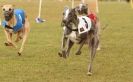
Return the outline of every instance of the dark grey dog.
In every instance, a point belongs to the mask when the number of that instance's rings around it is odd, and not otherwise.
[[[92,26],[89,32],[88,32],[81,34],[78,33],[78,28],[79,20],[77,16],[77,8],[72,9],[66,8],[65,9],[63,14],[62,25],[64,28],[62,40],[61,51],[58,53],[60,57],[67,58],[69,55],[71,49],[74,43],[78,43],[80,45],[76,53],[76,55],[80,55],[81,53],[81,49],[85,43],[90,47],[90,52],[91,56],[90,63],[88,69],[88,73],[86,74],[91,75],[92,75],[92,66],[93,60],[95,56],[97,47],[98,47],[99,41],[98,36],[97,32],[98,34],[98,28],[94,24],[92,21]]]

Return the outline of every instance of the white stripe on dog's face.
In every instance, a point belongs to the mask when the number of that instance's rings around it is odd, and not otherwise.
[[[79,9],[81,12],[83,5],[83,4],[79,4]]]
[[[65,21],[68,17],[70,10],[68,8],[64,13],[64,19]]]

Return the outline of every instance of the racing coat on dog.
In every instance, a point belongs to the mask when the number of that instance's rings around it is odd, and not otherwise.
[[[25,22],[25,14],[24,10],[20,9],[15,9],[14,12],[15,18],[16,16],[16,21],[17,21],[15,26],[11,27],[7,25],[7,21],[3,20],[2,23],[3,28],[7,28],[12,29],[14,33],[15,33],[22,29]]]

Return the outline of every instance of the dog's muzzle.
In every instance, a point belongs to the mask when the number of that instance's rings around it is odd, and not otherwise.
[[[4,16],[6,21],[9,21],[13,16],[14,12],[12,11],[4,11]]]

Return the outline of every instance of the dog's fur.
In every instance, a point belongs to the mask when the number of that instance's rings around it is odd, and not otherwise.
[[[28,34],[30,30],[30,25],[27,17],[25,13],[25,22],[22,29],[15,33],[10,29],[4,28],[4,31],[6,36],[7,42],[5,42],[5,45],[8,46],[12,46],[16,48],[17,48],[17,45],[14,43],[19,41],[22,39],[22,41],[23,39],[22,44],[18,52],[19,56],[20,56],[24,48],[24,45],[26,41]],[[15,16],[13,12],[14,12],[14,5],[8,4],[7,5],[3,5],[2,7],[4,18],[5,20],[9,20],[7,21],[6,21],[9,27],[10,26],[11,27],[17,23],[16,17]],[[16,38],[15,42],[12,40],[12,35],[15,34],[17,35]],[[9,15],[9,19],[6,19],[6,17],[4,13],[6,12],[7,14],[8,17]]]
[[[77,35],[76,40],[80,41],[79,42],[80,46],[76,53],[76,55],[80,55],[81,53],[81,49],[86,42],[87,44],[90,48],[91,54],[90,52],[91,56],[90,63],[88,69],[88,73],[86,74],[91,75],[92,73],[92,66],[93,60],[95,56],[96,52],[96,50],[98,47],[99,42],[98,33],[98,27],[95,25],[94,24],[92,20],[92,26],[89,32],[79,35],[78,33],[79,32],[74,29],[73,30],[73,25],[74,27],[78,27],[78,25],[79,21],[77,17],[77,12],[75,7],[74,9],[70,9],[70,12],[67,19],[64,19],[63,17],[62,24],[65,28],[63,35],[62,41],[61,52],[58,53],[60,57],[64,57],[65,58],[69,56],[70,51],[72,47],[75,42],[72,41],[70,37],[69,39],[69,35],[73,32],[75,31],[76,33],[76,37]]]

